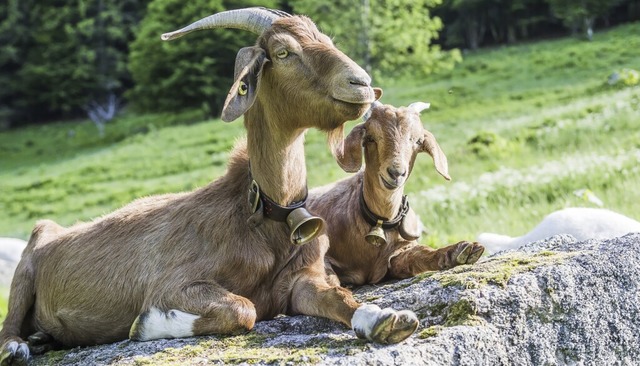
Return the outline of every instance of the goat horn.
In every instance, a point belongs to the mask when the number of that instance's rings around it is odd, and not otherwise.
[[[417,112],[417,113],[421,113],[424,110],[429,108],[430,107],[430,103],[418,102],[414,102],[408,106],[408,108],[413,110]]]
[[[175,39],[197,30],[217,28],[235,28],[249,31],[259,35],[271,26],[272,22],[281,17],[290,17],[291,15],[282,11],[258,7],[253,8],[239,9],[226,11],[214,14],[199,20],[181,29],[168,33],[162,34],[161,39],[166,41]]]

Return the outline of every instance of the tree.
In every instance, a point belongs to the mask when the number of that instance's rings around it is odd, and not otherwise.
[[[457,50],[443,51],[439,46],[431,44],[433,40],[438,38],[438,33],[444,26],[439,18],[431,16],[430,9],[439,4],[441,0],[414,0],[410,1],[394,0],[360,0],[356,3],[348,0],[339,0],[331,2],[319,2],[312,0],[294,0],[289,2],[296,13],[309,15],[324,32],[334,36],[335,45],[360,64],[376,78],[388,78],[405,75],[421,76],[444,69],[449,69],[462,58]]]
[[[195,0],[187,2],[180,0],[153,0],[149,5],[147,14],[141,23],[140,30],[131,46],[129,66],[135,85],[127,95],[129,99],[140,111],[169,111],[190,108],[202,108],[211,115],[217,115],[220,111],[228,90],[232,83],[236,53],[241,48],[255,43],[256,35],[244,31],[219,29],[195,32],[184,38],[169,42],[160,41],[160,34],[178,29],[194,21],[217,12],[229,9],[226,2],[219,0]],[[277,7],[275,0],[248,1],[233,1],[233,8],[241,8],[251,6]]]
[[[10,78],[0,99],[7,101],[11,121],[15,123],[54,118],[65,115],[79,115],[87,105],[109,99],[113,95],[121,95],[130,81],[126,65],[129,42],[132,38],[133,31],[144,8],[144,1],[126,0],[87,0],[83,1],[57,0],[42,2],[31,0],[9,0],[7,4],[7,21],[2,23],[2,37],[7,37],[9,46],[0,51],[0,78]]]
[[[552,11],[558,18],[562,19],[566,26],[572,30],[572,33],[577,33],[578,30],[585,32],[587,39],[591,41],[593,33],[593,28],[596,18],[604,16],[616,5],[622,2],[622,0],[547,0],[550,6]]]
[[[5,126],[10,126],[12,121],[16,120],[20,112],[18,105],[20,101],[24,97],[18,90],[20,86],[20,81],[16,76],[21,67],[25,63],[26,57],[26,52],[32,42],[31,34],[27,12],[34,4],[34,0],[9,0],[6,2],[0,2],[0,44],[3,44],[0,48],[0,90],[0,125]]]

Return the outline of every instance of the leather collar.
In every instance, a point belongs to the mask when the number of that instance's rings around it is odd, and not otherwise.
[[[402,199],[402,203],[399,212],[396,217],[391,220],[387,221],[383,218],[378,216],[369,210],[364,200],[364,189],[361,189],[359,197],[360,207],[361,212],[362,216],[369,225],[373,226],[377,226],[378,222],[382,221],[381,227],[385,230],[396,228],[402,222],[409,210],[409,205],[407,196],[403,195]]]
[[[263,192],[256,181],[251,178],[251,172],[249,169],[249,176],[252,180],[250,189],[249,190],[249,203],[253,213],[260,209],[261,205],[264,216],[274,221],[285,222],[288,215],[294,210],[305,206],[308,192],[305,186],[305,195],[302,200],[296,201],[287,206],[282,206],[274,201]]]
[[[305,196],[302,200],[294,202],[287,206],[281,206],[268,197],[259,187],[259,196],[262,203],[264,216],[275,221],[285,222],[288,215],[294,210],[301,207],[305,206],[307,197],[307,193],[305,190]]]

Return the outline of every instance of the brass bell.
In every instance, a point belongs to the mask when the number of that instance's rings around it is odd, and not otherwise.
[[[386,236],[384,231],[382,227],[383,220],[378,220],[375,227],[373,227],[369,233],[365,237],[366,241],[370,244],[377,247],[387,243]]]
[[[290,237],[291,242],[297,245],[302,245],[314,239],[320,232],[324,226],[324,220],[319,217],[311,215],[304,207],[299,207],[290,212],[286,218],[286,222],[291,232]]]

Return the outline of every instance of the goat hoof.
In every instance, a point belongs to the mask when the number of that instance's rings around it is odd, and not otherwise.
[[[477,242],[473,242],[461,241],[455,245],[454,253],[452,257],[455,258],[453,262],[453,266],[468,264],[472,264],[476,262],[484,252],[484,247]]]
[[[32,355],[38,355],[52,350],[56,350],[61,348],[61,344],[54,340],[52,336],[43,332],[36,332],[28,337],[28,344]]]
[[[50,335],[43,332],[37,332],[27,337],[27,339],[29,343],[31,346],[44,344],[53,342],[53,338]]]
[[[413,312],[407,310],[399,311],[397,312],[389,308],[382,310],[381,316],[378,320],[373,328],[370,337],[373,342],[385,344],[393,344],[398,343],[404,340],[414,333],[418,326],[419,322],[416,316]]]
[[[365,338],[377,343],[386,344],[391,344],[398,343],[404,340],[414,333],[418,326],[419,322],[416,316],[413,312],[408,310],[396,311],[389,308],[381,309],[374,305],[364,305],[359,309],[361,312],[354,315],[354,329],[359,338]]]
[[[473,264],[477,262],[484,252],[485,248],[480,244],[477,242],[475,242],[471,245],[473,246],[470,254],[467,259],[466,264]]]
[[[0,356],[0,366],[17,365],[25,365],[30,357],[30,353],[29,348],[27,344],[23,342],[14,341],[10,341],[5,343],[2,349]]]

